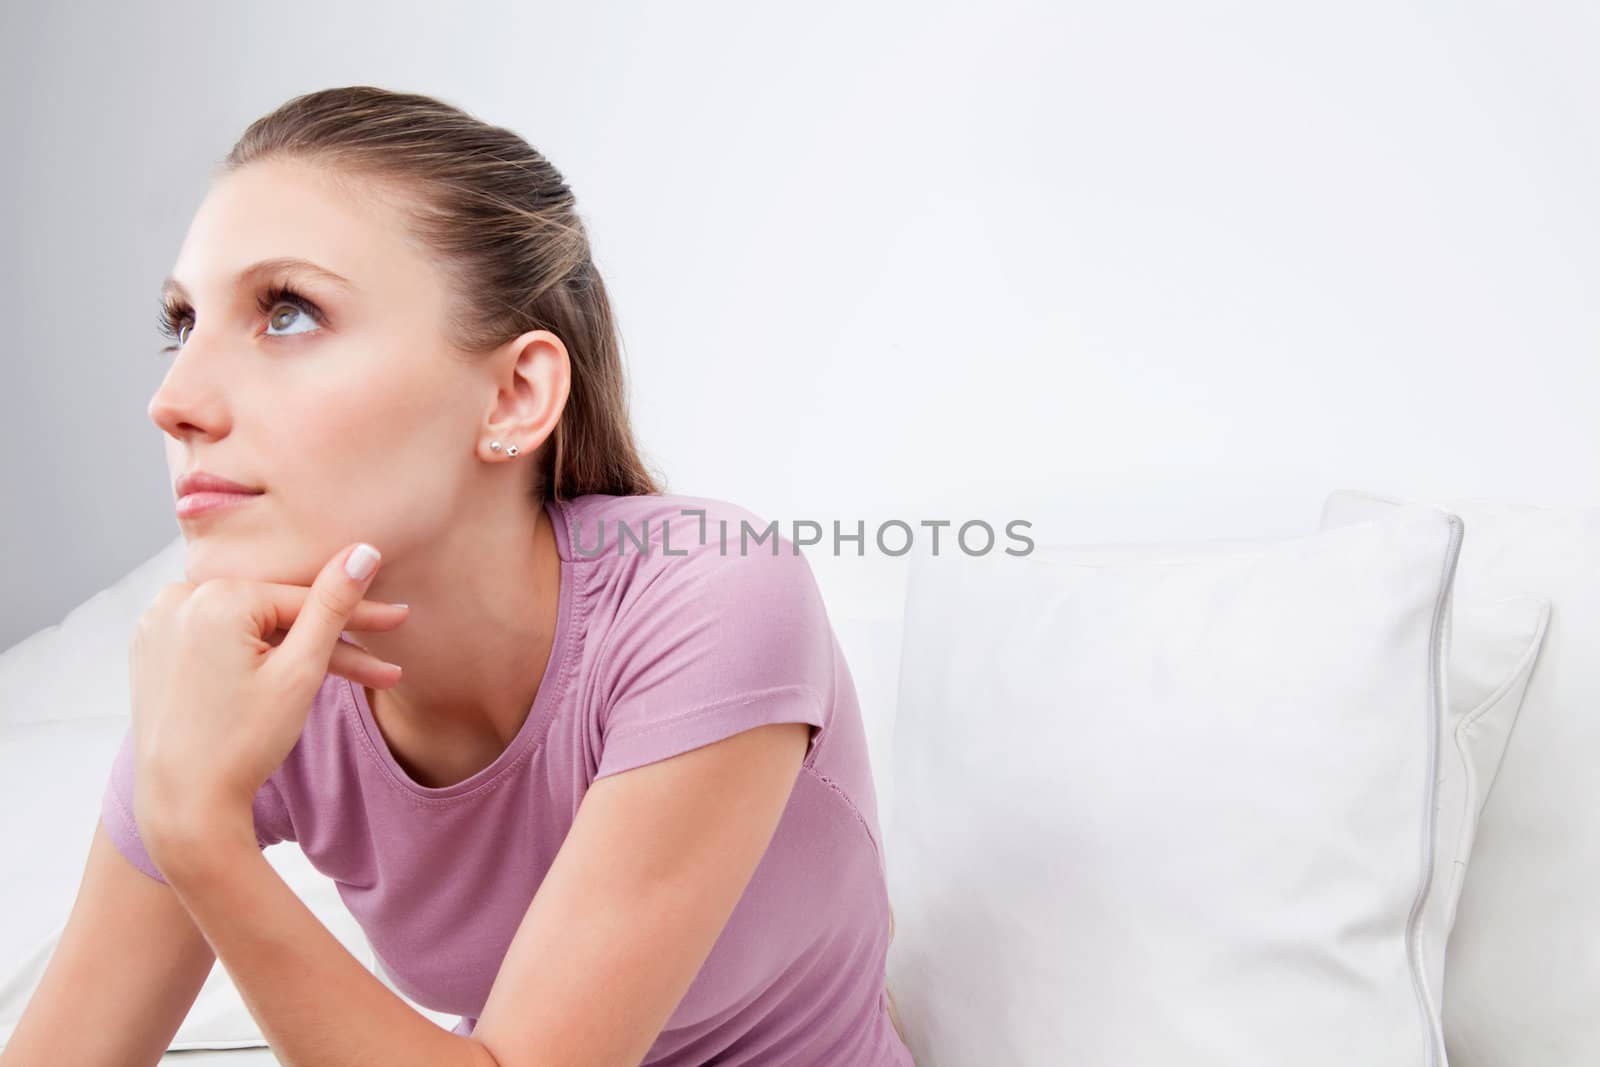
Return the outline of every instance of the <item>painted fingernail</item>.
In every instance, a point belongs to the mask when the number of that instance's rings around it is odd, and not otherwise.
[[[348,558],[345,567],[347,573],[352,579],[361,580],[369,576],[374,569],[381,556],[377,549],[367,543],[360,543]]]

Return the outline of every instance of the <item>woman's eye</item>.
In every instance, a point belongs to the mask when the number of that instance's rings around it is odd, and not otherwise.
[[[273,309],[267,321],[269,331],[274,328],[284,329],[290,325],[298,318],[304,321],[307,325],[307,329],[290,331],[290,334],[308,332],[316,329],[316,324],[305,310],[292,303],[285,302],[278,305]]]

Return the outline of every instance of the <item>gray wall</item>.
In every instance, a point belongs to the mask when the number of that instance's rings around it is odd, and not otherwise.
[[[160,436],[144,409],[163,372],[154,325],[156,295],[215,162],[249,121],[300,91],[359,82],[434,94],[521,132],[564,170],[579,196],[621,312],[641,437],[676,491],[726,497],[785,520],[816,512],[952,517],[968,488],[1002,478],[1037,492],[1061,478],[1135,476],[1156,466],[1192,466],[1196,480],[1266,467],[1317,486],[1557,500],[1595,493],[1600,159],[1591,102],[1600,98],[1600,17],[1586,4],[1232,3],[998,3],[951,8],[922,3],[785,7],[617,4],[5,4],[0,39],[0,236],[4,242],[3,528],[0,648],[52,622],[178,536]]]

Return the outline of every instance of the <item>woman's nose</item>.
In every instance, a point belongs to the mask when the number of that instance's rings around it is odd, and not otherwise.
[[[147,406],[147,416],[163,431],[177,439],[196,428],[213,432],[224,419],[222,398],[219,391],[194,370],[195,362],[187,348],[181,351],[166,377],[151,398]]]

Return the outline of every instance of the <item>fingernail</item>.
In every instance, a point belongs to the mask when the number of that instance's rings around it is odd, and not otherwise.
[[[345,566],[347,573],[352,579],[359,580],[367,578],[375,568],[381,556],[377,549],[366,543],[360,543],[347,559]]]

